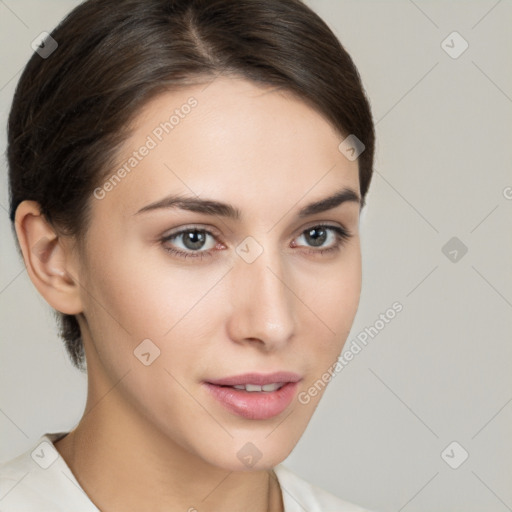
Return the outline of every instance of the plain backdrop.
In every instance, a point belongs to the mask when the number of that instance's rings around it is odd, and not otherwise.
[[[330,25],[357,64],[372,105],[377,134],[375,173],[361,222],[363,257],[363,289],[359,310],[346,346],[373,325],[378,332],[332,381],[305,434],[285,464],[301,476],[350,501],[381,511],[512,511],[512,219],[512,65],[511,1],[381,1],[311,0],[307,3]],[[69,363],[49,307],[35,290],[16,252],[7,211],[6,121],[16,83],[32,51],[30,42],[43,31],[49,31],[79,2],[70,0],[0,0],[0,150],[1,192],[0,196],[1,262],[0,282],[1,332],[0,357],[0,460],[6,460],[32,446],[43,433],[70,430],[79,421],[85,401],[86,378]],[[380,330],[379,317],[398,300],[404,309]]]

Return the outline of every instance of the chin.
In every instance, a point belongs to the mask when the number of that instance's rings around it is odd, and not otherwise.
[[[238,472],[250,472],[270,470],[285,460],[291,452],[294,446],[290,446],[289,449],[283,450],[283,448],[274,451],[268,450],[262,451],[256,446],[248,443],[240,449],[240,459],[236,451],[234,456],[230,454],[218,454],[214,459],[209,462],[218,467],[229,471]]]
[[[234,438],[227,436],[221,441],[214,436],[210,439],[205,439],[201,446],[196,445],[196,453],[207,462],[217,467],[230,471],[256,471],[269,470],[281,463],[287,458],[295,447],[303,433],[307,423],[301,428],[297,429],[297,421],[290,417],[281,424],[268,426],[268,428],[264,428],[260,425],[258,429],[245,428],[242,432],[230,431]]]

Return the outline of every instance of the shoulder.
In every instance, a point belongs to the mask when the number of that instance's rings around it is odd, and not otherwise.
[[[0,464],[0,504],[2,512],[25,512],[35,510],[39,512],[56,512],[65,511],[71,504],[75,512],[99,512],[81,488],[63,459],[55,448],[52,442],[66,433],[44,434],[30,449],[14,458]]]
[[[274,470],[282,490],[284,509],[285,512],[302,512],[306,510],[309,512],[372,512],[353,503],[341,499],[323,489],[316,486],[303,479],[286,467],[280,464],[273,469]]]

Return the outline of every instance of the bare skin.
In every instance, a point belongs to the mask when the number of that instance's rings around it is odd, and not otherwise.
[[[301,375],[297,394],[306,391],[334,364],[345,343],[357,310],[361,288],[361,257],[359,233],[360,202],[348,200],[333,208],[299,218],[298,210],[346,188],[360,194],[357,161],[349,161],[337,148],[343,138],[323,116],[293,96],[240,79],[222,77],[205,88],[205,84],[163,94],[151,101],[138,116],[132,133],[118,156],[120,166],[152,136],[158,144],[100,199],[91,196],[92,216],[84,253],[79,253],[70,239],[59,235],[41,216],[36,202],[24,201],[16,211],[16,228],[30,277],[45,300],[58,311],[78,315],[89,369],[86,411],[75,430],[54,444],[89,497],[102,512],[152,510],[156,512],[239,510],[261,512],[283,510],[282,491],[270,471],[287,457],[302,435],[322,395],[323,389],[305,405],[294,399],[284,412],[267,420],[250,420],[229,411],[205,390],[204,381],[250,372],[267,374],[284,369]],[[171,193],[230,203],[242,212],[238,219],[174,208],[137,212]],[[198,104],[159,142],[153,130],[192,96]],[[199,251],[186,245],[183,236],[162,242],[162,238],[185,228],[210,231]],[[326,229],[324,245],[316,246],[308,231],[318,225],[341,226],[353,236],[340,243],[334,230]],[[133,351],[148,338],[161,353],[150,365],[143,364]],[[249,264],[235,250],[249,236],[263,249],[260,255]],[[257,447],[262,456],[252,468],[244,467],[236,453],[249,442]],[[165,248],[210,255],[186,258],[167,252]],[[319,250],[337,247],[321,255]]]

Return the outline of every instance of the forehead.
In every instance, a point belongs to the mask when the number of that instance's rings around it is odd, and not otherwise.
[[[243,79],[218,78],[212,82],[192,86],[175,91],[162,93],[147,104],[134,120],[132,133],[120,151],[117,163],[108,176],[124,167],[123,177],[110,187],[102,207],[113,206],[124,215],[130,215],[146,204],[170,193],[205,196],[234,204],[242,211],[262,214],[263,209],[275,209],[277,205],[290,205],[302,201],[306,203],[346,185],[359,193],[358,161],[350,161],[339,151],[338,146],[343,138],[323,116],[304,102],[287,92],[266,86],[260,86]]]

